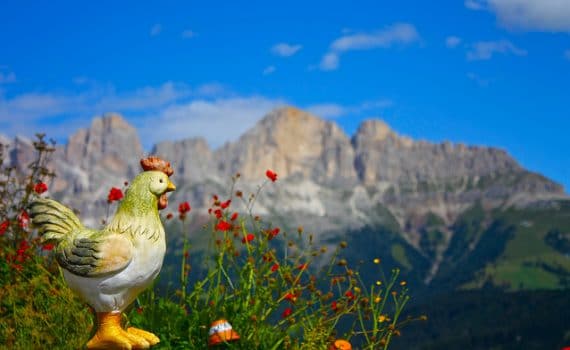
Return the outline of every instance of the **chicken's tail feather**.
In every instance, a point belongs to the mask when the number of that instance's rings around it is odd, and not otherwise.
[[[39,198],[30,205],[30,215],[34,226],[38,227],[39,234],[44,242],[51,241],[59,242],[72,232],[78,229],[84,228],[79,220],[72,210],[61,204],[53,200],[44,198]]]

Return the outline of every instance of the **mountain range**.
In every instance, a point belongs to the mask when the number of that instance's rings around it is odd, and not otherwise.
[[[524,169],[505,150],[447,142],[433,143],[400,135],[381,120],[369,120],[362,122],[353,136],[346,135],[338,125],[293,107],[283,107],[270,112],[252,128],[237,139],[213,150],[203,138],[193,138],[160,142],[147,153],[143,148],[136,130],[119,115],[111,113],[94,118],[89,128],[79,130],[69,137],[67,144],[58,146],[49,164],[57,176],[50,185],[50,195],[79,211],[83,221],[96,226],[106,216],[108,191],[112,187],[120,187],[139,172],[139,159],[148,154],[157,155],[171,162],[175,172],[172,178],[179,189],[171,196],[169,211],[174,211],[178,202],[191,202],[193,229],[197,229],[209,219],[207,211],[213,194],[229,197],[233,182],[240,175],[235,187],[247,195],[254,194],[265,180],[265,171],[270,168],[278,174],[278,182],[265,187],[255,201],[254,213],[286,230],[294,230],[300,225],[313,235],[318,244],[335,246],[342,239],[354,246],[346,252],[360,258],[381,255],[387,262],[401,267],[410,279],[428,289],[436,284],[452,289],[482,288],[487,285],[509,289],[566,288],[570,280],[570,200],[562,186],[539,174]],[[22,137],[11,139],[0,137],[0,142],[9,145],[8,162],[17,167],[24,167],[33,159],[32,141]],[[244,204],[233,209],[245,211]]]

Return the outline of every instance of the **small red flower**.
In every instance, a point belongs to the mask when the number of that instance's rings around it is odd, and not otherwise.
[[[186,213],[190,212],[191,208],[190,203],[186,201],[187,202],[180,203],[178,209],[178,210],[181,215],[185,215]]]
[[[233,221],[235,221],[238,217],[238,213],[236,212],[234,212],[231,216],[230,220]]]
[[[284,297],[284,300],[286,300],[292,303],[295,303],[297,299],[297,296],[295,294],[291,293],[287,293]]]
[[[279,268],[279,264],[276,263],[272,265],[270,269],[272,273],[273,272],[274,272],[278,270]]]
[[[339,310],[338,305],[336,301],[333,301],[331,304],[331,309],[335,312],[337,312]]]
[[[279,234],[280,230],[279,228],[274,228],[273,230],[269,231],[268,236],[268,240],[272,240],[273,238]]]
[[[222,217],[222,213],[221,209],[216,209],[214,212],[215,215],[217,219],[220,219]]]
[[[142,314],[143,312],[143,307],[137,307],[136,311],[138,314]]]
[[[303,271],[307,269],[308,265],[308,263],[303,263],[305,264],[301,264],[297,266],[297,269]]]
[[[248,233],[245,237],[242,238],[242,243],[246,244],[244,243],[248,242],[248,243],[252,241],[253,241],[255,237],[252,233]]]
[[[21,228],[26,229],[28,228],[29,222],[30,221],[28,213],[24,210],[18,216],[18,223]]]
[[[6,220],[1,223],[0,224],[0,236],[4,235],[4,234],[8,228],[10,223],[9,220]]]
[[[352,291],[351,292],[350,290],[346,292],[345,295],[349,300],[354,300],[355,297]]]
[[[47,243],[42,246],[42,250],[47,251],[52,251],[55,246],[55,245],[51,243]]]
[[[214,201],[218,201],[219,198],[218,197],[215,193],[212,197]]]
[[[48,189],[48,185],[43,182],[39,182],[34,186],[34,190],[37,194],[41,194],[47,191]]]
[[[227,231],[231,229],[232,227],[232,225],[231,224],[227,222],[222,220],[216,226],[216,230],[223,231]]]
[[[123,197],[123,193],[121,189],[120,188],[112,187],[108,195],[108,203],[110,203],[114,201],[118,201],[122,199]]]
[[[266,174],[267,177],[273,182],[275,182],[277,179],[277,174],[271,170],[268,169],[265,174]]]
[[[16,270],[21,272],[23,270],[23,266],[18,264],[13,264],[12,267]]]
[[[289,308],[286,308],[283,312],[281,316],[282,318],[286,318],[290,316],[292,313],[292,308],[288,307]]]
[[[172,213],[168,213],[166,216],[166,220],[167,219],[169,220],[173,218],[173,214]]]
[[[231,203],[231,199],[229,199],[226,201],[221,203],[220,206],[223,209],[225,209],[229,207]]]

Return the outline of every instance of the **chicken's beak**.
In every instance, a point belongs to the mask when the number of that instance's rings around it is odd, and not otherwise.
[[[166,192],[170,192],[176,190],[176,186],[169,180],[168,181]]]

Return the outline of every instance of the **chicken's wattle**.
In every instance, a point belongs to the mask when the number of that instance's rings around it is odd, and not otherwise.
[[[158,205],[158,209],[161,210],[166,208],[168,204],[168,201],[166,193],[163,193],[159,198]]]

